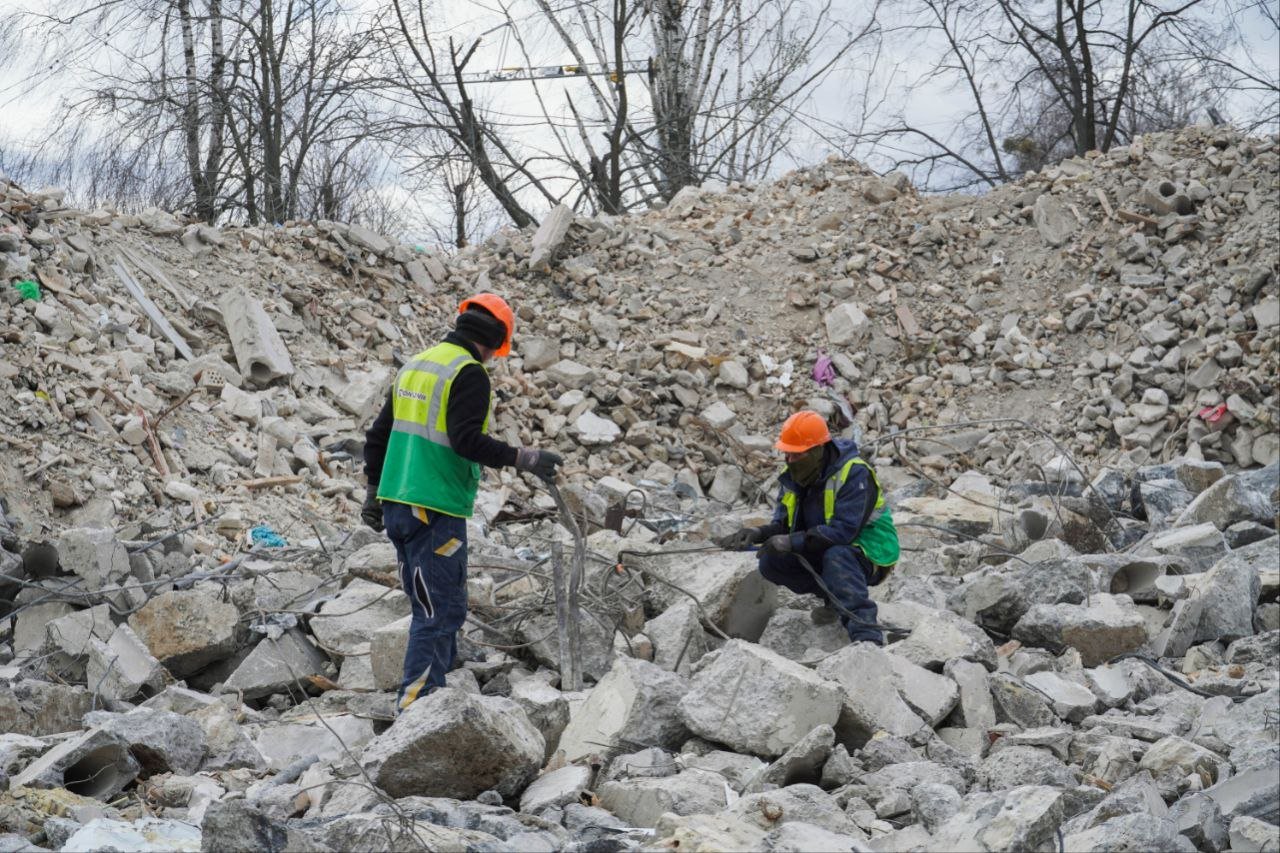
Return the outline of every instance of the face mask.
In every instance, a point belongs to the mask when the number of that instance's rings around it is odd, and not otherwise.
[[[817,480],[821,472],[823,460],[823,446],[819,446],[812,448],[794,462],[788,463],[788,472],[795,483],[800,486],[808,486]]]

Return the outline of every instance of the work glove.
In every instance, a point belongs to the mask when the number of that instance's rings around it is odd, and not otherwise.
[[[380,533],[384,531],[384,525],[381,504],[377,498],[375,491],[370,490],[367,494],[361,510],[361,520],[369,527],[375,531]]]
[[[518,450],[515,466],[518,470],[527,471],[546,481],[553,480],[556,475],[557,467],[563,463],[563,457],[553,452],[531,448],[522,448]]]
[[[815,528],[805,531],[804,536],[804,551],[814,553],[823,553],[836,544],[820,533]]]
[[[789,534],[780,534],[768,538],[764,543],[761,550],[768,555],[777,556],[787,554],[792,551],[791,538]]]
[[[760,529],[753,527],[744,527],[715,541],[718,547],[725,550],[744,550],[754,544],[758,544],[762,538]]]

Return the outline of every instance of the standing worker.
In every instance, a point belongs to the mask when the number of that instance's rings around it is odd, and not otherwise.
[[[880,630],[876,625],[877,609],[867,590],[883,581],[899,559],[899,542],[891,515],[873,469],[860,457],[854,440],[832,439],[825,420],[817,412],[805,410],[788,417],[774,446],[785,454],[786,469],[780,476],[779,502],[770,525],[758,528],[743,528],[717,542],[724,549],[741,549],[760,544],[759,569],[764,578],[801,594],[818,594],[836,608],[851,640],[884,644]],[[821,577],[822,585],[797,557],[802,556]]]
[[[385,529],[396,549],[400,582],[411,603],[412,618],[397,711],[442,685],[457,656],[456,636],[467,613],[467,518],[472,516],[482,467],[512,466],[551,480],[563,458],[551,451],[512,447],[488,435],[493,400],[490,379],[483,364],[510,353],[515,316],[506,301],[494,294],[482,293],[462,301],[453,331],[440,343],[414,356],[398,373],[391,394],[366,434],[364,457],[368,488],[361,519],[377,532]]]

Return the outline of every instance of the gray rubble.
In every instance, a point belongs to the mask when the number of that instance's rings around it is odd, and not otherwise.
[[[1064,849],[1275,850],[1280,844],[1280,575],[1277,357],[1280,144],[1215,128],[1187,128],[1053,166],[979,197],[937,198],[833,159],[762,185],[685,189],[661,211],[595,221],[560,207],[529,232],[506,231],[450,257],[423,252],[356,224],[293,222],[274,229],[214,228],[163,212],[73,211],[53,192],[0,183],[0,422],[0,721],[0,846],[57,849],[385,849],[390,838],[435,849],[1047,850]],[[518,318],[513,355],[491,371],[499,399],[490,431],[513,444],[555,447],[568,458],[560,486],[585,536],[581,592],[582,686],[566,683],[550,580],[553,542],[570,558],[576,545],[543,488],[513,471],[487,472],[469,531],[471,614],[447,688],[394,713],[410,614],[387,539],[359,526],[361,441],[401,359],[442,333],[460,298],[481,287],[510,295]],[[905,550],[895,572],[874,590],[887,646],[851,645],[828,607],[762,581],[753,554],[706,550],[715,536],[769,519],[779,463],[771,439],[796,404],[816,409],[860,442],[891,502]],[[22,299],[9,284],[32,279],[41,299]],[[957,425],[1002,415],[1029,421]]]

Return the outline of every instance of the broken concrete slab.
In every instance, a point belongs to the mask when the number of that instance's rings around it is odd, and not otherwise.
[[[161,664],[127,623],[117,626],[106,643],[91,637],[86,672],[87,682],[97,694],[110,699],[130,701],[144,690],[154,693],[160,690],[168,677]]]
[[[128,619],[128,624],[156,658],[175,676],[184,677],[228,655],[238,647],[239,613],[234,605],[219,600],[213,593],[193,589],[164,592],[152,598]]]
[[[200,723],[191,718],[167,711],[147,708],[137,708],[123,714],[100,711],[92,712],[85,717],[85,725],[98,727],[116,736],[127,745],[140,767],[140,774],[143,778],[162,773],[193,775],[200,767],[206,752],[206,738]]]
[[[771,651],[741,640],[733,640],[701,659],[692,679],[692,687],[678,703],[680,716],[692,732],[710,740],[726,744],[736,750],[769,757],[779,756],[819,725],[835,725],[840,713],[844,693],[838,685]]]
[[[530,269],[540,269],[554,259],[574,220],[573,209],[563,204],[557,204],[544,217],[533,237],[528,263]]]
[[[1197,579],[1192,598],[1200,602],[1200,618],[1195,631],[1195,641],[1219,640],[1227,642],[1254,634],[1253,615],[1257,605],[1260,588],[1260,570],[1276,566],[1276,544],[1268,539],[1231,552],[1222,558],[1202,577]]]
[[[360,645],[368,643],[372,646],[375,632],[408,615],[410,611],[409,600],[401,591],[357,578],[347,585],[337,597],[323,604],[318,614],[311,619],[310,627],[320,647],[331,654],[340,655],[352,654]],[[375,659],[375,677],[383,682]],[[395,684],[399,683],[398,672]]]
[[[537,813],[545,809],[561,807],[577,801],[591,783],[592,771],[590,767],[571,764],[545,773],[537,778],[525,789],[520,798],[520,811],[531,814]]]
[[[101,800],[110,799],[135,779],[140,769],[124,740],[117,735],[100,728],[90,728],[58,744],[10,779],[10,787],[65,788],[72,793]]]
[[[395,797],[413,794],[470,799],[491,788],[504,796],[515,796],[531,780],[544,760],[545,742],[518,704],[505,698],[470,694],[444,687],[417,701],[397,717],[391,728],[371,742],[360,757],[361,766],[378,787]]]
[[[928,726],[902,698],[897,688],[898,678],[893,666],[892,656],[871,644],[859,643],[844,648],[819,663],[816,671],[819,676],[843,687],[841,706],[835,727],[840,743],[851,750],[861,747],[880,730],[903,737],[912,737],[928,730]]]
[[[279,692],[293,692],[300,695],[305,691],[307,677],[321,673],[327,660],[300,630],[293,628],[283,633],[278,639],[264,638],[239,665],[225,683],[227,689],[240,692],[248,699],[256,699]]]
[[[598,794],[601,806],[633,826],[654,827],[664,814],[687,815],[720,812],[727,804],[724,781],[719,775],[703,770],[691,769],[663,778],[634,778],[607,782],[599,787]]]
[[[690,688],[690,682],[683,677],[643,660],[619,656],[607,673],[591,691],[586,701],[575,710],[558,743],[566,761],[572,761],[592,754],[613,752],[624,741],[674,749],[687,738],[689,732],[678,711],[678,704]]]
[[[95,528],[73,528],[65,531],[59,536],[56,545],[59,562],[63,569],[71,572],[84,579],[88,590],[97,591],[105,585],[121,581],[129,574],[130,565],[127,551],[111,530]]]
[[[759,639],[776,606],[777,589],[758,573],[756,555],[746,552],[713,552],[690,561],[687,554],[637,559],[634,563],[645,576],[647,605],[655,612],[661,612],[682,601],[697,601],[704,618],[732,637],[754,641]]]
[[[258,386],[266,386],[279,379],[294,375],[294,367],[288,350],[260,301],[242,289],[232,289],[223,293],[218,304],[241,373],[244,379]]]
[[[1052,648],[1072,647],[1079,652],[1085,666],[1090,667],[1105,663],[1120,654],[1137,650],[1147,641],[1146,623],[1128,596],[1100,594],[1092,596],[1088,604],[1035,605],[1014,626],[1013,637],[1029,645]]]

